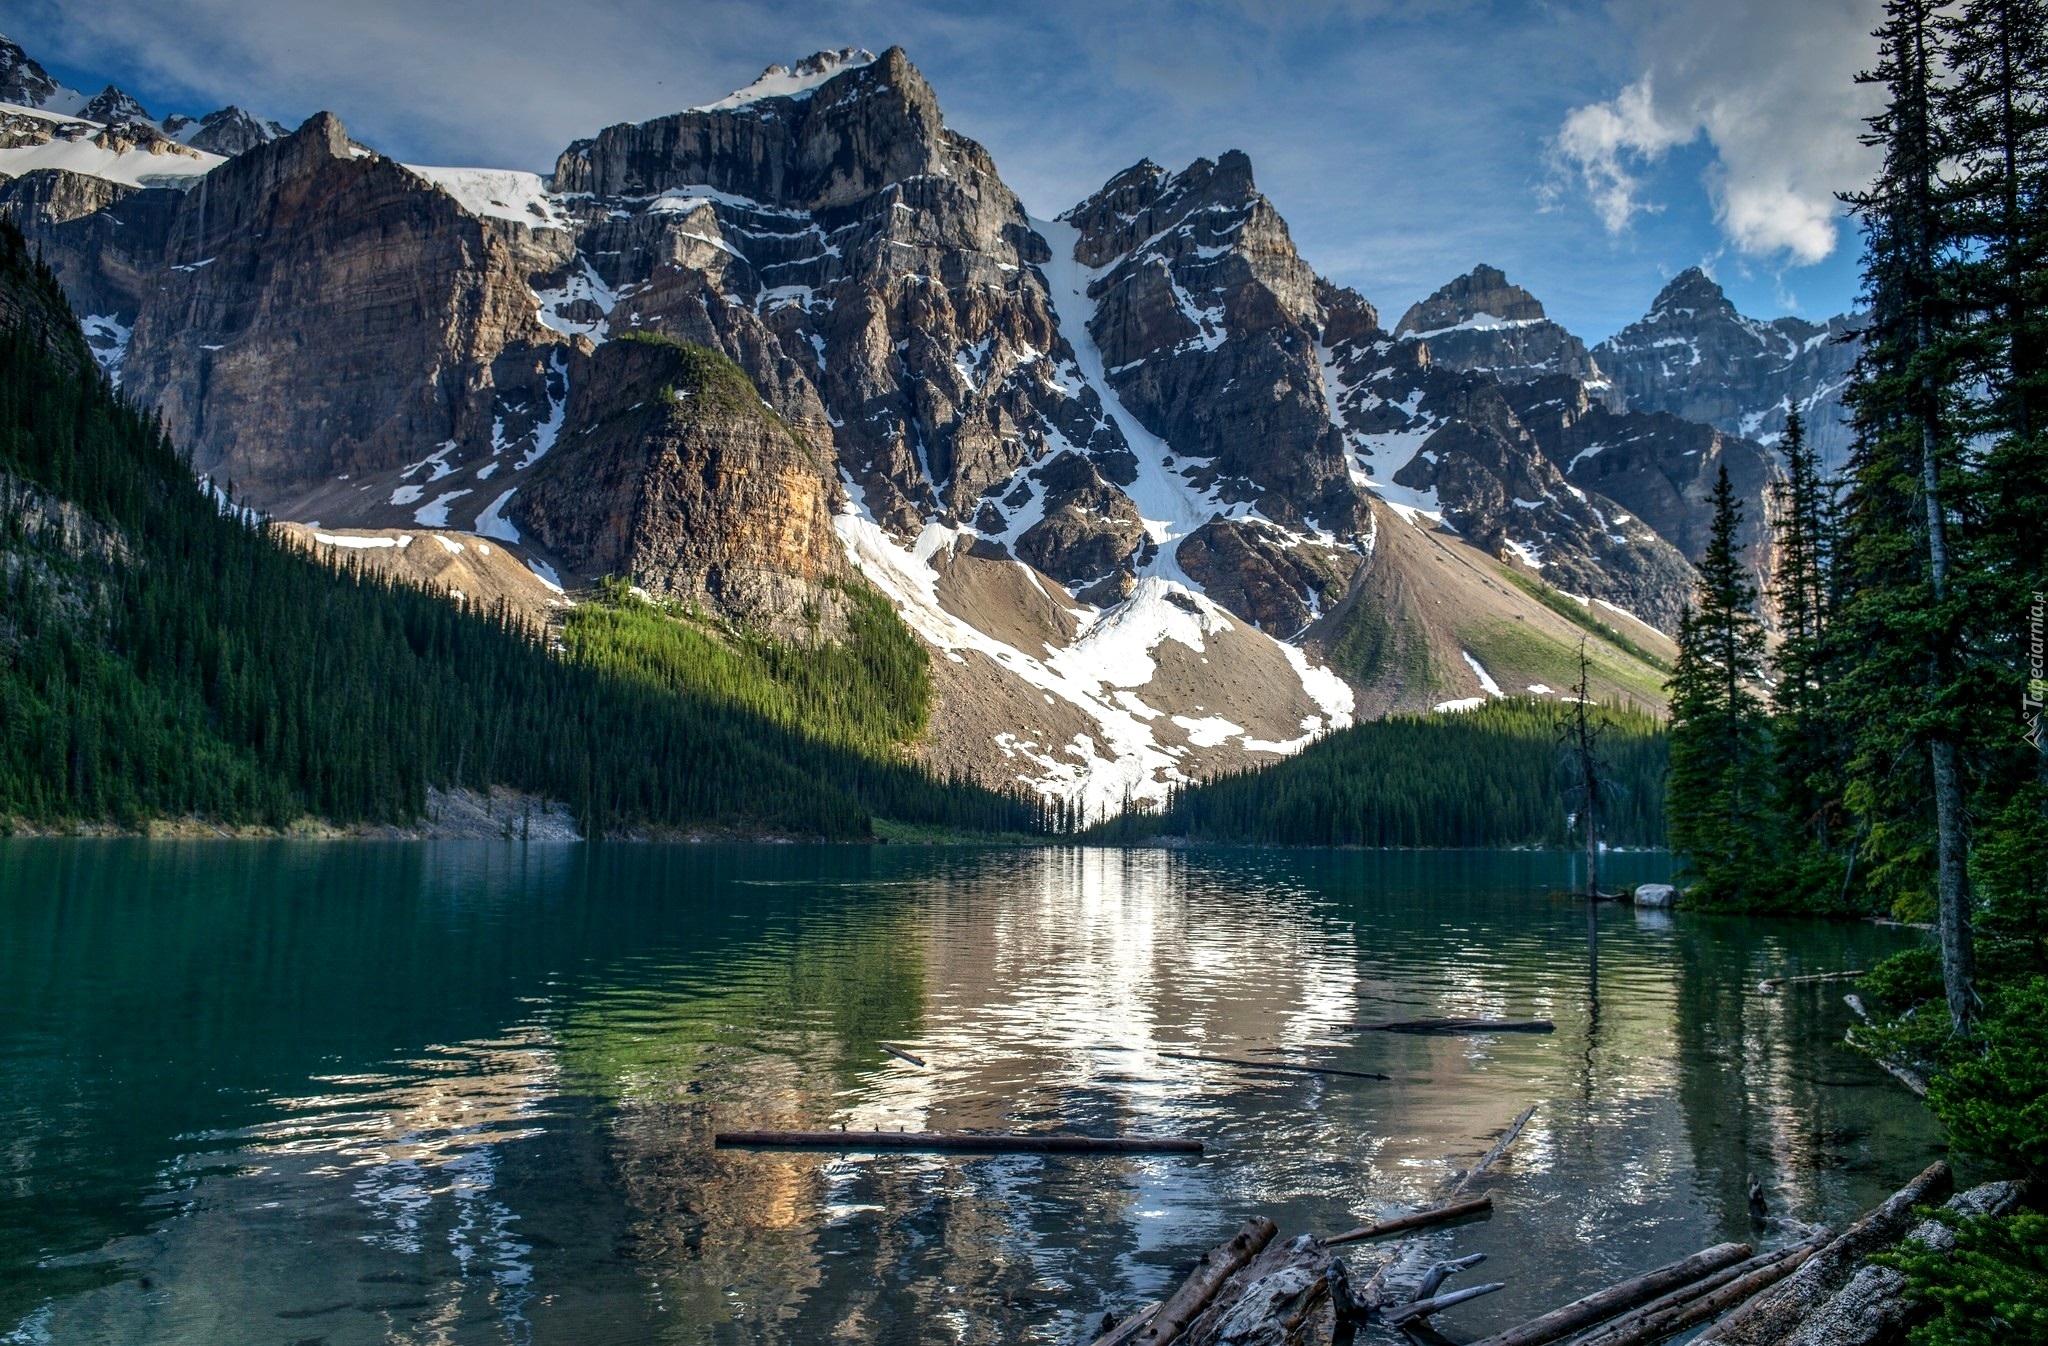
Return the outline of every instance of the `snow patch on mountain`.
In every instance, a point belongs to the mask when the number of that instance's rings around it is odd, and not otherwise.
[[[407,164],[402,167],[440,188],[471,214],[523,224],[534,229],[566,230],[572,227],[571,221],[563,214],[540,175],[529,172],[495,169],[427,166]]]
[[[788,66],[771,64],[750,84],[715,102],[691,108],[694,113],[733,110],[770,98],[805,99],[818,87],[838,74],[873,64],[879,58],[866,49],[850,47],[815,54]]]

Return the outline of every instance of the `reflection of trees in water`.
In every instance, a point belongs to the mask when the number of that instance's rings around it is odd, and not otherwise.
[[[1772,1213],[1813,1222],[1873,1205],[1896,1187],[1896,1156],[1938,1152],[1937,1132],[1923,1110],[1874,1067],[1840,1045],[1848,1014],[1833,984],[1784,988],[1776,995],[1758,994],[1757,982],[1790,969],[1820,972],[1868,966],[1896,944],[1865,925],[1698,917],[1676,925],[1678,1082],[1698,1185],[1728,1238],[1750,1237],[1745,1178],[1752,1172],[1761,1177]]]

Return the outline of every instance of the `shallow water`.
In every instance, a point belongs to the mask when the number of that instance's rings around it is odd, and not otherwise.
[[[1870,926],[1718,920],[1601,908],[1595,968],[1584,906],[1545,895],[1568,880],[1562,857],[1492,854],[0,841],[0,1342],[113,1343],[1066,1342],[1089,1339],[1103,1312],[1155,1297],[1248,1214],[1267,1213],[1287,1232],[1335,1232],[1432,1193],[1528,1103],[1536,1118],[1492,1178],[1493,1218],[1431,1236],[1429,1255],[1483,1251],[1506,1290],[1441,1318],[1454,1337],[1474,1336],[1723,1238],[1784,1239],[1781,1217],[1841,1224],[1940,1154],[1938,1134],[1912,1097],[1838,1045],[1849,1016],[1836,985],[1756,995],[1760,977],[1870,965],[1902,937]],[[1193,1135],[1209,1143],[1203,1158],[713,1152],[715,1128],[843,1126]],[[1436,1014],[1554,1018],[1554,1035],[1434,1038],[1335,1032],[1337,1024]],[[1162,1052],[1293,1058],[1392,1075],[1392,1081],[1247,1073]],[[1752,1231],[1742,1188],[1747,1172],[1763,1176],[1774,1224]],[[1615,882],[1664,876],[1661,856],[1616,856]],[[884,1041],[928,1059],[923,1070],[880,1052]],[[1361,1277],[1384,1253],[1352,1250]]]

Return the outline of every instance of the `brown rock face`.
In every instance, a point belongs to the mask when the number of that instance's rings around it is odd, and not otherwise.
[[[1354,551],[1300,545],[1297,540],[1254,521],[1213,520],[1181,542],[1177,556],[1183,570],[1217,602],[1253,622],[1263,632],[1285,640],[1301,636],[1329,605],[1334,608],[1363,563]]]
[[[572,393],[560,448],[539,464],[519,491],[511,513],[520,528],[583,577],[621,576],[657,595],[695,601],[732,618],[785,624],[817,597],[819,582],[848,572],[830,523],[835,491],[825,456],[767,410],[743,372],[714,352],[661,340],[626,340],[609,343],[571,368]]]
[[[1063,453],[1029,475],[1044,493],[1043,517],[1021,535],[1016,549],[1021,560],[1054,577],[1091,602],[1106,605],[1125,596],[1131,587],[1127,564],[1146,546],[1146,537],[1141,517],[1132,502],[1100,474],[1095,464],[1079,454]]]
[[[421,456],[422,445],[489,440],[493,363],[510,344],[547,342],[509,248],[494,232],[391,161],[354,155],[339,120],[321,113],[292,135],[231,160],[184,196],[172,221],[156,288],[144,296],[123,378],[130,391],[157,406],[200,470],[231,478],[260,504],[285,504],[313,478],[393,468]]]

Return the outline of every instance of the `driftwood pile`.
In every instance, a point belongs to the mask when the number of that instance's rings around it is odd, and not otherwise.
[[[1910,1311],[1902,1274],[1867,1263],[1869,1255],[1908,1239],[1936,1249],[1952,1245],[1953,1233],[1938,1221],[1915,1221],[1914,1210],[1949,1193],[1948,1166],[1937,1162],[1840,1236],[1821,1228],[1792,1244],[1758,1254],[1747,1244],[1723,1243],[1597,1292],[1479,1341],[1472,1346],[1649,1346],[1706,1325],[1696,1341],[1707,1346],[1873,1346],[1899,1337]],[[1496,1282],[1445,1292],[1446,1279],[1485,1261],[1484,1253],[1436,1263],[1397,1301],[1385,1278],[1416,1249],[1416,1230],[1479,1216],[1491,1209],[1491,1197],[1466,1198],[1466,1189],[1503,1155],[1529,1119],[1532,1107],[1507,1128],[1491,1151],[1426,1208],[1327,1238],[1305,1235],[1282,1241],[1272,1221],[1256,1217],[1203,1257],[1171,1296],[1106,1325],[1094,1346],[1349,1346],[1363,1333],[1406,1338],[1420,1346],[1452,1346],[1429,1322],[1433,1314],[1504,1287]],[[1354,1287],[1338,1246],[1399,1233],[1408,1234],[1364,1284]],[[2002,1213],[2018,1203],[2020,1184],[1993,1182],[1957,1197],[1948,1206],[1964,1214]]]

